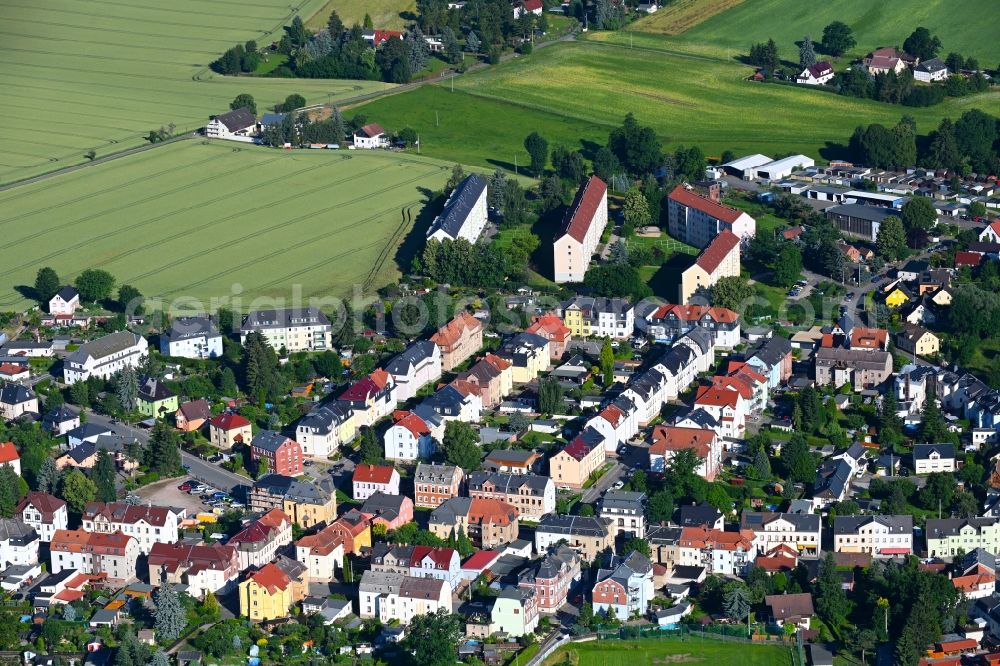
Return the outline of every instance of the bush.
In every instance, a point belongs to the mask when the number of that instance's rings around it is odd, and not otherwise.
[[[524,55],[528,55],[532,53],[533,47],[532,43],[528,42],[523,42],[518,48],[518,52]]]
[[[138,486],[142,486],[150,484],[155,482],[159,480],[159,474],[156,472],[150,472],[137,478],[136,482]]]

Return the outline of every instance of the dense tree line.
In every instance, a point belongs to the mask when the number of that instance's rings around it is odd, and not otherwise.
[[[509,279],[521,279],[527,264],[527,256],[514,257],[508,250],[492,243],[480,243],[472,244],[463,238],[455,241],[447,240],[443,242],[432,240],[427,243],[418,267],[423,274],[438,283],[479,288],[501,288]]]

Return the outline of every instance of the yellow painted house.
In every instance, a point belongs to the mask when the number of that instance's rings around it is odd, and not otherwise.
[[[241,615],[255,622],[287,617],[294,598],[293,583],[287,574],[274,563],[270,563],[251,574],[239,585],[240,607]]]
[[[885,302],[888,307],[895,308],[899,307],[911,299],[911,296],[908,290],[900,284],[897,284],[891,287],[885,294]]]

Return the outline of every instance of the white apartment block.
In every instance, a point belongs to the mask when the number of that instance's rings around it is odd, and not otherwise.
[[[834,552],[860,553],[867,554],[873,557],[884,558],[910,555],[913,551],[913,517],[909,515],[878,515],[874,516],[836,516],[834,523]]]
[[[94,377],[108,379],[113,375],[126,367],[137,368],[148,354],[148,344],[145,338],[127,331],[120,331],[83,344],[65,359],[63,371],[65,384],[72,384]]]
[[[445,241],[462,239],[474,244],[482,233],[488,221],[487,200],[487,183],[481,176],[473,174],[463,180],[447,199],[443,211],[433,222],[427,233],[427,240]]]
[[[553,245],[554,267],[554,278],[556,282],[582,282],[608,221],[607,200],[607,186],[598,176],[592,176],[578,192],[572,206],[568,211]]]
[[[241,343],[245,343],[247,335],[252,332],[259,332],[275,350],[284,349],[290,353],[302,351],[324,351],[332,348],[332,327],[328,317],[317,308],[307,307],[306,308],[258,310],[250,312],[243,320],[241,330]]]

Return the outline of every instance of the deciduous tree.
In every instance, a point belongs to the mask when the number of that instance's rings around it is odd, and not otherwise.
[[[95,303],[110,297],[115,283],[114,277],[106,271],[99,269],[87,269],[78,275],[74,283],[80,294],[82,300],[94,302]]]
[[[535,176],[539,176],[544,169],[548,158],[548,141],[537,132],[533,132],[524,139],[524,146],[530,157],[530,167],[532,172]]]
[[[826,26],[823,31],[822,44],[824,52],[836,56],[842,55],[854,47],[856,44],[852,29],[846,24],[840,21],[834,21]]]
[[[242,108],[248,109],[253,115],[257,116],[257,107],[254,97],[248,93],[241,93],[235,97],[233,101],[230,104],[230,110],[236,110]]]
[[[61,287],[60,280],[55,270],[47,266],[38,270],[35,281],[34,286],[35,295],[37,300],[44,305],[47,305],[49,300],[58,292]]]
[[[479,446],[479,436],[475,429],[468,423],[451,420],[446,425],[442,445],[445,461],[449,464],[455,465],[463,469],[467,473],[477,470],[481,464],[481,452]]]

